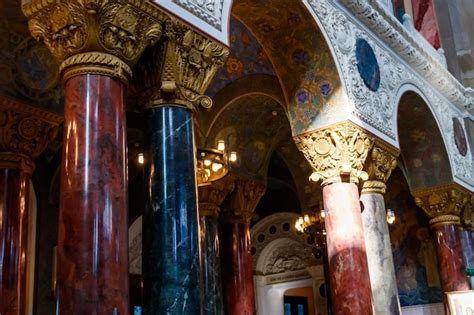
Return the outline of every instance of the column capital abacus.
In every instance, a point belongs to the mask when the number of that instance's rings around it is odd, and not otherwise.
[[[166,19],[166,15],[146,0],[120,0],[116,1],[106,0],[101,1],[95,0],[68,0],[64,1],[48,0],[30,0],[23,4],[22,8],[24,13],[29,19],[29,29],[34,38],[44,43],[61,64],[60,69],[64,81],[74,76],[84,74],[96,74],[105,75],[117,78],[127,83],[132,75],[131,67],[138,59],[145,48],[156,43],[160,39],[162,32],[162,23]]]
[[[250,222],[252,218],[257,205],[261,198],[265,194],[266,187],[263,183],[253,180],[232,175],[235,179],[235,187],[229,198],[229,208],[226,214],[228,219],[233,220],[242,220],[246,222]]]
[[[234,180],[229,176],[227,176],[219,180],[212,182],[209,184],[204,186],[198,187],[199,214],[201,216],[208,216],[219,217],[220,207],[227,195],[233,191],[235,186]]]
[[[471,193],[457,184],[451,183],[453,184],[442,185],[424,189],[420,189],[412,192],[412,194],[415,198],[415,202],[418,207],[422,208],[430,219],[430,224],[433,226],[437,225],[450,224],[460,225],[461,221],[461,214],[470,201],[472,193]]]
[[[368,175],[368,179],[362,183],[362,189],[361,193],[374,193],[385,194],[386,190],[386,183],[392,172],[395,168],[397,164],[396,159],[399,154],[399,151],[377,139],[375,139],[374,144],[369,153],[365,162],[364,169]]]
[[[197,32],[175,19],[169,18],[164,24],[162,41],[155,47],[146,60],[140,63],[139,68],[144,75],[144,82],[138,83],[141,89],[144,85],[146,90],[143,94],[146,99],[146,107],[151,108],[163,106],[178,106],[188,108],[194,111],[200,109],[209,110],[212,105],[212,99],[204,94],[218,69],[223,66],[229,55],[229,49],[221,44]]]
[[[31,174],[34,169],[34,159],[41,154],[50,140],[56,135],[57,129],[63,120],[61,116],[52,113],[38,108],[0,96],[0,168],[7,168],[20,169]]]
[[[322,181],[322,186],[338,182],[349,181],[357,184],[361,180],[368,180],[368,175],[364,170],[364,164],[369,152],[373,145],[374,139],[364,130],[358,126],[350,122],[343,122],[321,129],[294,137],[295,142],[298,148],[310,163],[314,171],[310,177],[313,182]]]

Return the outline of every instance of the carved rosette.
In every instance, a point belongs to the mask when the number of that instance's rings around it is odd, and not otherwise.
[[[375,140],[372,148],[369,153],[364,166],[364,171],[366,171],[368,175],[368,180],[364,181],[362,185],[362,193],[376,193],[385,194],[386,190],[386,183],[392,172],[395,168],[397,164],[396,159],[399,153],[397,150],[377,140]]]
[[[419,207],[423,209],[430,219],[430,225],[449,224],[454,224],[458,225],[462,222],[460,217],[464,210],[469,204],[473,194],[455,184],[448,184],[448,185],[433,187],[433,188],[417,190],[412,193],[415,198],[415,202]]]
[[[374,141],[363,129],[349,122],[344,122],[330,127],[294,137],[295,142],[299,150],[302,151],[306,158],[310,163],[314,171],[309,179],[316,182],[321,181],[323,186],[329,184],[346,180],[357,183],[361,180],[368,180],[368,175],[364,170],[364,164],[369,152],[373,145]]]
[[[152,95],[149,98],[148,107],[168,106],[172,104],[189,108],[192,110],[196,110],[200,108],[208,110],[212,105],[212,99],[204,94],[217,71],[225,62],[229,55],[229,49],[222,45],[198,33],[174,19],[166,20],[161,51],[162,56],[158,59],[155,58],[155,62],[161,62],[156,67],[161,71],[156,74],[158,78],[153,78],[153,81],[157,82],[158,88],[153,87]]]
[[[230,176],[223,177],[223,179],[216,181],[204,186],[198,187],[199,214],[201,216],[211,216],[218,217],[220,211],[220,207],[227,195],[233,191],[235,186],[234,181]]]
[[[0,167],[5,168],[20,169],[31,174],[34,169],[34,164],[33,160],[41,154],[49,141],[56,135],[57,129],[63,119],[58,115],[8,99],[2,96],[0,99]]]
[[[127,83],[131,76],[131,67],[138,59],[146,46],[153,45],[160,39],[162,32],[162,25],[167,16],[161,12],[149,2],[144,0],[91,0],[73,1],[33,0],[23,5],[23,11],[29,19],[29,28],[33,38],[43,42],[58,60],[62,63],[60,69],[64,80],[76,75],[88,73],[113,76]]]
[[[235,177],[235,186],[234,190],[230,196],[229,210],[226,214],[227,218],[231,220],[242,220],[249,223],[253,216],[255,208],[263,195],[264,195],[266,188],[264,184],[260,182],[254,180],[237,177]]]

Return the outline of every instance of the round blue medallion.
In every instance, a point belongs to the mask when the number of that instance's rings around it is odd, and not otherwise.
[[[373,50],[367,41],[363,39],[358,39],[356,42],[356,51],[357,67],[360,75],[364,83],[369,89],[373,91],[377,91],[380,85],[380,71],[378,63],[375,54]]]

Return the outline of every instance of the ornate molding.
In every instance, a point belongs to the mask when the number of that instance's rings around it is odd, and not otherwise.
[[[367,134],[367,132],[350,122],[344,122],[310,133],[293,137],[298,148],[310,163],[314,171],[310,177],[313,182],[322,181],[323,186],[329,184],[342,181],[346,177],[352,182],[357,183],[361,180],[368,180],[368,174],[363,170],[365,161],[374,142],[373,138]]]
[[[392,172],[395,168],[397,164],[396,159],[399,154],[399,151],[379,141],[375,140],[372,148],[365,162],[364,169],[368,175],[368,180],[363,182],[362,187],[362,193],[376,193],[385,194],[386,188],[386,183]]]
[[[218,69],[223,65],[229,55],[229,49],[222,45],[198,33],[175,19],[169,19],[165,24],[162,44],[155,48],[155,52],[150,55],[147,61],[140,65],[141,72],[145,76],[143,85],[149,89],[146,93],[148,107],[168,106],[172,104],[189,108],[193,110],[200,108],[208,110],[212,105],[212,99],[204,94]],[[157,71],[150,71],[148,67],[153,67]]]
[[[449,184],[446,185],[413,191],[412,194],[415,198],[415,202],[418,207],[422,208],[431,220],[430,222],[434,224],[439,224],[444,223],[448,224],[454,223],[459,224],[460,220],[460,216],[463,210],[471,199],[471,193],[463,188],[456,184]]]
[[[83,73],[97,73],[114,76],[122,80],[128,79],[130,70],[121,63],[131,66],[137,61],[146,46],[153,45],[160,39],[162,32],[162,24],[168,16],[158,10],[150,3],[144,0],[121,0],[115,1],[109,0],[99,1],[95,0],[73,1],[34,0],[22,6],[23,11],[29,19],[29,28],[32,35],[37,41],[42,41],[58,60],[63,63],[60,70],[68,72],[66,78]],[[74,71],[69,71],[72,65],[74,65]],[[81,57],[73,57],[79,53]]]
[[[21,169],[30,173],[34,170],[34,159],[43,152],[47,144],[56,134],[58,126],[62,123],[63,119],[58,115],[0,96],[0,167]]]
[[[256,181],[239,177],[232,175],[235,179],[235,186],[234,191],[230,194],[229,205],[229,210],[226,214],[228,217],[228,219],[242,219],[249,223],[253,216],[256,207],[261,198],[264,194],[266,188],[264,184]]]
[[[216,181],[204,186],[198,187],[199,214],[201,216],[213,216],[217,217],[220,211],[220,207],[227,195],[233,191],[235,186],[234,180],[229,176],[223,177],[223,179]]]

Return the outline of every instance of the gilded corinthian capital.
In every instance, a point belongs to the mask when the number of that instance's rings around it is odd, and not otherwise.
[[[396,159],[399,153],[397,150],[385,144],[378,140],[374,140],[374,144],[368,155],[364,167],[364,171],[366,171],[368,175],[368,180],[364,181],[362,187],[362,193],[377,193],[384,194],[386,191],[386,183],[392,172],[395,168],[397,164]]]
[[[147,100],[148,107],[175,105],[186,107],[195,110],[199,108],[208,109],[212,106],[212,100],[204,94],[217,71],[225,62],[229,55],[229,49],[222,45],[193,30],[175,19],[167,19],[163,31],[163,38],[159,45],[148,51],[138,66],[140,77],[136,83],[139,88],[146,89],[140,92]]]
[[[234,190],[230,196],[229,210],[226,214],[229,219],[235,219],[250,222],[256,207],[261,198],[264,194],[266,188],[264,184],[255,180],[247,179],[235,176],[235,186]]]
[[[60,1],[52,0],[31,0],[22,6],[23,11],[29,20],[29,29],[34,38],[44,43],[62,65],[60,69],[65,80],[72,76],[85,73],[93,73],[113,76],[127,82],[131,76],[131,67],[138,59],[146,46],[155,44],[160,38],[162,33],[162,23],[167,17],[149,2],[145,0],[67,0]]]
[[[227,176],[217,181],[211,182],[210,184],[202,186],[198,188],[199,214],[201,216],[213,216],[217,217],[220,211],[220,207],[227,195],[233,191],[235,186],[234,180],[231,176]]]
[[[415,202],[419,207],[423,209],[430,219],[430,224],[434,225],[441,224],[460,224],[460,216],[465,208],[468,206],[473,194],[456,184],[449,184],[430,188],[417,190],[412,193],[415,198]]]
[[[63,119],[58,115],[0,96],[0,168],[7,168],[20,169],[28,173],[32,173],[34,166],[33,160],[41,154],[49,141],[55,136],[58,127]]]
[[[339,182],[346,178],[352,182],[358,183],[359,180],[368,180],[368,175],[364,170],[364,164],[369,152],[373,145],[374,141],[364,130],[350,122],[344,122],[330,127],[294,137],[295,142],[298,148],[310,163],[314,171],[310,177],[311,181],[322,181],[322,185]]]

